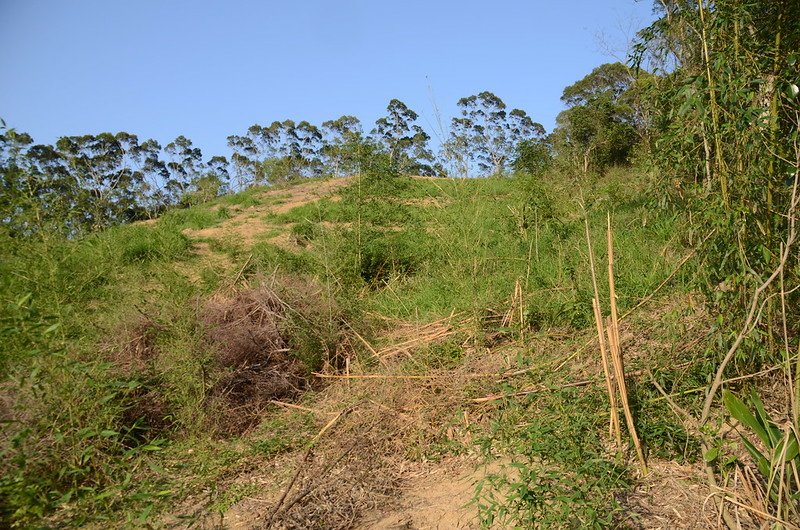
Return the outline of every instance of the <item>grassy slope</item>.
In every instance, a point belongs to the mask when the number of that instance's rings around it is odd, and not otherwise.
[[[361,341],[352,340],[353,370],[360,373],[438,373],[482,366],[504,371],[527,370],[522,376],[453,387],[446,399],[463,412],[472,398],[528,388],[533,384],[559,385],[597,369],[590,357],[580,356],[574,370],[554,374],[548,361],[575,350],[591,328],[591,287],[583,224],[586,209],[597,256],[605,255],[605,220],[610,210],[616,239],[617,291],[622,312],[634,306],[668,276],[679,260],[676,219],[650,210],[633,174],[615,172],[600,181],[582,184],[516,179],[469,180],[397,179],[389,182],[355,181],[335,200],[327,198],[276,214],[276,193],[253,190],[210,204],[170,213],[154,224],[119,227],[77,242],[14,243],[2,262],[3,327],[4,392],[31,409],[20,417],[25,428],[6,427],[2,441],[7,466],[2,488],[7,518],[21,522],[48,520],[56,524],[107,524],[108,518],[141,524],[196,489],[210,486],[214,494],[208,509],[224,511],[251,491],[218,486],[241,469],[264,466],[302,448],[325,422],[312,414],[276,409],[265,415],[261,425],[241,438],[209,436],[204,423],[208,362],[197,322],[200,300],[267,281],[277,273],[313,279],[338,305],[338,315],[377,348],[392,346],[391,321],[431,322],[458,313],[466,323],[455,337],[415,346],[409,362],[377,366]],[[478,502],[483,521],[563,521],[569,512],[574,524],[610,522],[615,510],[614,492],[626,488],[631,480],[627,465],[605,452],[605,405],[600,384],[478,406],[482,420],[471,427],[469,441],[443,436],[453,410],[433,414],[435,433],[406,444],[408,459],[433,458],[480,448],[486,456],[512,458],[520,472],[493,475]],[[669,458],[691,454],[692,441],[640,392],[637,413],[646,442]],[[153,338],[159,353],[147,370],[133,374],[119,371],[119,355],[143,318],[159,325]],[[130,434],[126,411],[144,392],[164,400],[171,419],[169,429]],[[524,298],[520,322],[500,324],[518,284]],[[264,228],[247,241],[236,228],[243,211]],[[649,367],[677,363],[674,353],[664,349]],[[666,309],[661,322],[679,328],[683,315]],[[312,409],[331,399],[329,392],[303,398]],[[682,292],[683,275],[679,273],[661,295]],[[195,237],[196,231],[221,224],[232,228]],[[477,360],[470,354],[489,346],[490,354]],[[652,335],[675,333],[667,326]],[[543,497],[561,500],[542,504]]]

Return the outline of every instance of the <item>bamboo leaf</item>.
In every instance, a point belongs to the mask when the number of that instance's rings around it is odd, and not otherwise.
[[[750,441],[743,437],[742,441],[748,451],[755,461],[759,470],[764,477],[770,477],[771,471],[771,466],[769,461]]]
[[[726,389],[723,393],[723,402],[726,408],[732,416],[744,425],[748,427],[761,439],[764,444],[770,446],[770,437],[767,432],[741,400]]]

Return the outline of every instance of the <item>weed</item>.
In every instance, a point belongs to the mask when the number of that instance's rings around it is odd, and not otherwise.
[[[193,229],[201,229],[216,225],[229,216],[227,209],[224,208],[213,211],[206,205],[201,205],[183,209],[174,209],[169,211],[159,219],[158,223],[172,226],[180,230],[188,228]]]
[[[186,256],[190,245],[187,237],[171,227],[166,226],[154,228],[138,225],[140,226],[127,226],[120,229],[108,231],[106,237],[119,237],[119,243],[113,242],[111,244],[122,249],[120,258],[123,264],[145,263],[151,261],[170,260]]]
[[[253,258],[252,259],[254,266],[266,274],[270,274],[277,270],[282,272],[301,273],[310,273],[315,271],[317,267],[317,263],[313,255],[306,252],[300,253],[296,253],[290,252],[270,243],[262,242],[254,245],[251,250]]]
[[[726,408],[730,414],[757,437],[764,449],[760,449],[751,441],[750,437],[742,434],[741,440],[760,472],[765,494],[764,504],[769,507],[770,512],[778,515],[786,521],[796,521],[800,516],[800,479],[798,475],[800,468],[800,446],[798,442],[798,426],[790,423],[782,428],[768,415],[761,400],[754,391],[749,400],[753,408],[746,406],[742,400],[729,391],[723,391],[723,400]],[[713,460],[716,455],[706,455],[706,459]]]
[[[252,187],[234,194],[223,196],[220,200],[221,204],[236,205],[244,208],[254,206],[261,204],[261,200],[257,196],[265,191],[265,187],[253,186]]]
[[[315,239],[319,233],[319,225],[311,220],[304,219],[292,225],[291,232],[294,239],[299,245],[304,246]]]
[[[481,524],[487,528],[496,525],[529,528],[602,528],[612,526],[616,514],[620,509],[614,494],[629,485],[626,467],[609,459],[603,454],[600,434],[605,426],[606,416],[597,413],[601,399],[599,391],[564,389],[550,391],[537,403],[536,412],[526,413],[519,405],[504,413],[504,417],[495,422],[491,432],[479,442],[487,452],[512,452],[512,463],[503,466],[501,472],[490,475],[476,487],[474,502],[479,508]],[[528,420],[520,425],[514,425],[521,418]]]

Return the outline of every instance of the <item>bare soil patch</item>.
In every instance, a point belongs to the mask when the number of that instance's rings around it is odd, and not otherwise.
[[[339,190],[351,183],[351,178],[339,178],[322,181],[317,181],[293,185],[287,188],[270,189],[256,197],[263,203],[239,210],[231,209],[231,217],[214,226],[198,230],[187,229],[183,232],[188,236],[195,239],[201,238],[228,239],[247,248],[252,247],[258,239],[276,228],[286,229],[269,223],[266,219],[267,213],[280,214],[286,213],[295,208],[335,194]]]
[[[422,530],[479,529],[476,509],[469,505],[475,494],[476,484],[490,473],[496,472],[500,468],[498,464],[475,466],[474,462],[463,458],[458,458],[435,464],[418,465],[407,471],[402,482],[402,493],[394,501],[395,506],[373,513],[366,514],[355,528],[362,530],[372,529],[379,530],[413,529]]]

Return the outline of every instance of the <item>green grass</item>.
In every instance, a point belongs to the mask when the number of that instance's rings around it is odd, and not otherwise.
[[[209,204],[205,204],[183,209],[172,209],[159,219],[158,223],[170,226],[179,230],[188,229],[201,229],[213,226],[217,224],[221,221],[228,218],[229,214],[227,208],[219,208],[215,211],[210,209]]]
[[[604,455],[601,433],[606,429],[607,418],[601,390],[563,389],[542,394],[537,401],[530,400],[510,404],[496,416],[489,429],[479,443],[488,455],[508,455],[510,463],[503,465],[500,471],[489,475],[478,485],[473,502],[478,506],[482,527],[543,528],[603,528],[613,526],[616,516],[621,510],[616,495],[628,487],[630,480],[626,466]]]
[[[227,195],[219,199],[219,203],[225,205],[236,205],[244,208],[252,206],[256,206],[262,203],[262,200],[258,197],[265,192],[268,188],[260,186],[255,186],[231,195]]]
[[[0,523],[32,526],[45,519],[55,526],[77,526],[126,519],[136,527],[195,488],[215,483],[234,467],[296,449],[317,431],[307,414],[280,425],[268,418],[245,442],[215,440],[208,431],[204,399],[214,367],[198,321],[198,310],[215,289],[227,289],[236,275],[240,285],[280,276],[286,283],[282,296],[295,311],[286,323],[293,353],[311,372],[326,363],[335,364],[344,321],[370,336],[365,311],[391,318],[431,320],[462,310],[481,319],[491,311],[503,312],[518,281],[524,288],[526,331],[562,327],[575,331],[591,325],[591,288],[581,209],[573,183],[525,178],[448,180],[369,177],[344,189],[341,201],[323,199],[271,217],[269,221],[293,225],[288,231],[303,248],[292,252],[263,241],[248,249],[233,241],[207,240],[212,251],[230,258],[231,271],[202,262],[182,230],[210,227],[228,217],[232,206],[261,205],[263,189],[251,189],[208,204],[168,212],[157,223],[120,226],[75,241],[51,238],[19,240],[0,233],[5,253],[0,263],[0,369],[6,385],[13,389],[25,421],[3,425]],[[572,498],[578,522],[607,521],[614,513],[613,493],[627,484],[624,472],[598,454],[579,452],[597,443],[598,417],[591,410],[603,410],[596,395],[560,392],[544,405],[537,423],[517,428],[527,403],[494,419],[496,426],[480,435],[485,447],[499,447],[526,467],[493,481],[496,489]],[[622,311],[633,306],[669,275],[681,250],[673,239],[681,219],[649,211],[631,173],[611,173],[607,178],[582,184],[601,275],[605,262],[605,219],[609,209],[614,217],[617,288]],[[463,336],[420,349],[414,369],[448,370],[464,363]],[[514,504],[513,511],[500,505],[498,497],[481,497],[483,520],[526,521],[543,509],[554,522],[564,506]],[[661,441],[673,456],[693,443],[669,422],[644,422],[643,437]],[[123,370],[114,356],[138,332],[158,354],[134,370]],[[641,393],[639,411],[646,417],[664,416],[664,405]],[[217,504],[221,511],[250,490],[245,486],[220,490]],[[554,473],[567,471],[584,488],[577,492],[556,481]],[[551,434],[576,440],[566,447],[549,447]],[[556,452],[548,468],[534,466],[549,451]],[[670,289],[680,291],[687,278],[679,274]],[[444,441],[440,452],[455,450]],[[182,273],[194,270],[199,281]]]
[[[344,201],[320,206],[319,220],[350,223],[348,230],[340,230],[336,237],[345,241],[342,261],[361,255],[360,274],[368,284],[377,275],[369,271],[381,270],[384,282],[392,278],[391,288],[376,290],[367,299],[371,308],[384,315],[398,317],[447,315],[453,310],[477,312],[501,306],[511,294],[516,281],[521,281],[529,294],[527,312],[533,326],[564,324],[584,328],[591,320],[591,287],[581,207],[575,200],[570,200],[567,187],[555,182],[528,183],[512,179],[486,179],[478,180],[411,180],[403,185],[403,196],[429,200],[427,206],[399,204],[396,197],[385,200],[378,196],[356,198],[352,185]],[[617,235],[616,254],[617,291],[622,310],[633,306],[671,272],[675,219],[651,215],[645,206],[633,202],[613,204],[613,226]],[[588,209],[594,244],[598,256],[605,254],[605,218],[610,199],[601,191],[586,189],[586,194],[596,200]],[[320,233],[311,205],[303,212],[290,212],[294,220],[305,219],[304,233]],[[396,230],[386,230],[396,219],[383,213],[388,210],[407,220]]]

